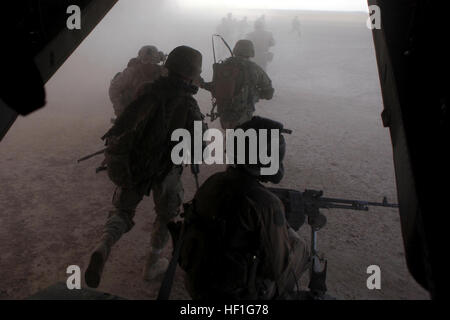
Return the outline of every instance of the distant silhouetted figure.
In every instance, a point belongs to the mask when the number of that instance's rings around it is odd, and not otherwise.
[[[301,36],[301,24],[299,19],[298,16],[295,16],[292,22],[292,26],[291,33],[294,32],[298,35],[299,39]]]
[[[246,38],[252,41],[254,45],[255,49],[255,56],[253,60],[256,63],[264,70],[266,70],[267,64],[273,60],[273,53],[269,51],[271,47],[275,45],[275,41],[273,36],[271,32],[265,30],[265,19],[263,15],[262,17],[255,21],[254,26],[254,31],[248,34]]]
[[[238,27],[238,22],[233,17],[232,13],[228,13],[227,16],[221,19],[221,23],[217,26],[216,31],[221,36],[229,43],[233,43],[237,39]],[[221,58],[228,57],[229,53],[228,49],[223,45],[218,46],[218,53]]]
[[[247,21],[247,16],[245,16],[239,21],[237,26],[239,37],[238,35],[239,39],[240,39],[244,38],[246,33],[250,26],[248,20]]]

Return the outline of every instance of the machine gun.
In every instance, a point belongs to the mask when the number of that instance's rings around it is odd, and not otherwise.
[[[273,193],[282,201],[285,207],[286,219],[291,227],[297,232],[306,220],[311,229],[311,248],[309,264],[310,276],[309,287],[310,291],[299,293],[301,299],[308,299],[319,300],[331,298],[326,293],[327,289],[326,282],[327,260],[319,256],[317,248],[317,232],[325,226],[327,221],[325,216],[321,213],[319,209],[342,209],[362,211],[368,211],[370,206],[398,208],[398,204],[390,204],[385,196],[381,203],[375,202],[330,198],[323,197],[323,191],[311,190],[306,189],[303,193],[296,190],[277,188],[267,188]]]

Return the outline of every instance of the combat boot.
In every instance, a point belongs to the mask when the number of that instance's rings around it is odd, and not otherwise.
[[[150,247],[151,248],[149,253],[147,256],[143,271],[143,280],[150,281],[165,272],[167,268],[169,263],[167,259],[163,257],[161,257],[163,249],[167,243],[169,239],[169,233],[166,221],[162,219],[158,216],[155,220],[153,227],[153,231],[151,236]]]
[[[165,272],[169,264],[168,259],[164,257],[161,257],[161,249],[152,248],[147,256],[143,271],[143,279],[146,281],[150,281],[154,279]]]
[[[85,280],[87,285],[92,288],[97,288],[99,285],[104,267],[107,260],[109,256],[113,242],[112,238],[105,234],[100,242],[91,255],[89,265],[85,273]]]

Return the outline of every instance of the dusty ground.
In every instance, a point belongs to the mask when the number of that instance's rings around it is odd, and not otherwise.
[[[111,108],[107,96],[108,81],[127,61],[144,42],[155,44],[167,51],[179,44],[190,44],[205,53],[204,65],[205,77],[210,77],[210,36],[214,24],[204,16],[200,19],[187,16],[184,30],[172,25],[163,36],[153,28],[141,29],[137,35],[130,32],[142,19],[127,20],[121,13],[129,11],[118,6],[47,84],[48,104],[45,109],[18,121],[0,144],[0,299],[23,298],[58,281],[65,281],[67,266],[75,264],[85,269],[90,251],[99,235],[109,209],[114,187],[104,173],[95,175],[94,170],[101,158],[76,164],[76,158],[102,148],[99,137],[110,127]],[[337,14],[299,13],[304,28],[301,41],[288,33],[293,12],[265,14],[276,38],[275,59],[268,70],[277,91],[273,101],[260,102],[256,113],[283,121],[294,133],[287,138],[288,148],[283,186],[298,189],[311,188],[324,190],[326,196],[379,201],[385,196],[395,203],[396,195],[389,131],[382,127],[380,116],[382,105],[372,41],[361,14]],[[329,274],[328,283],[330,294],[342,299],[427,299],[427,294],[412,279],[406,268],[397,209],[372,208],[369,212],[327,211],[328,225],[319,235],[319,247],[329,259]],[[133,299],[155,299],[159,285],[158,281],[148,284],[141,281],[141,272],[154,218],[152,199],[147,198],[138,208],[135,228],[116,245],[107,264],[100,290]],[[366,288],[366,268],[373,264],[379,265],[382,273],[382,289],[371,291]],[[188,299],[182,283],[182,272],[178,269],[172,298]],[[193,179],[187,169],[183,178],[187,201],[192,197],[194,190]],[[200,92],[197,96],[201,109],[206,113],[210,107],[208,93]],[[220,168],[202,166],[201,181]]]

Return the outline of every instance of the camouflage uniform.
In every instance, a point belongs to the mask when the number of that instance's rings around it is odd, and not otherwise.
[[[153,84],[148,84],[142,89],[142,95],[128,107],[124,111],[104,137],[107,141],[115,137],[124,135],[130,127],[136,127],[136,139],[132,140],[131,150],[127,152],[130,156],[130,168],[126,170],[114,169],[111,160],[108,165],[108,175],[118,186],[115,191],[112,202],[114,208],[109,214],[100,243],[94,251],[91,257],[90,263],[85,275],[87,284],[92,287],[97,287],[99,283],[104,264],[109,255],[111,247],[125,233],[131,230],[134,225],[133,220],[136,208],[145,195],[149,195],[152,190],[156,215],[150,242],[150,250],[144,270],[144,279],[151,279],[166,268],[167,260],[160,259],[160,254],[167,242],[169,236],[167,228],[167,223],[178,214],[180,206],[183,200],[183,188],[181,182],[182,167],[174,165],[170,157],[172,146],[176,143],[169,140],[174,129],[182,128],[187,129],[194,135],[194,121],[203,121],[203,116],[193,95],[199,90],[184,75],[171,72],[168,77],[161,78]],[[176,68],[183,68],[188,55],[194,55],[201,60],[201,54],[188,46],[177,51],[184,59],[180,59]],[[187,65],[188,70],[199,71]],[[116,178],[126,175],[126,179]],[[108,148],[105,155],[108,160]],[[168,66],[169,72],[172,67]]]
[[[307,268],[309,249],[303,240],[286,224],[283,203],[254,178],[239,169],[230,167],[225,172],[217,173],[209,178],[201,187],[195,196],[195,217],[199,223],[187,228],[180,258],[180,265],[186,272],[185,282],[186,288],[193,299],[270,299],[287,297],[291,291],[295,289],[296,281]],[[224,243],[212,248],[207,247],[213,241],[202,237],[204,231],[198,231],[203,224],[211,228],[211,217],[220,221],[223,214],[233,216],[226,220],[225,226],[233,229],[234,237],[232,243]],[[258,258],[255,274],[251,275],[252,266],[240,270],[241,263],[249,254]],[[232,249],[225,254],[220,251],[221,246]]]
[[[218,106],[218,112],[220,115],[220,120],[223,128],[233,128],[251,119],[255,110],[255,104],[261,99],[272,99],[274,91],[271,80],[262,68],[253,62],[243,57],[238,56],[227,59],[226,63],[236,63],[244,70],[244,72],[249,77],[246,79],[242,78],[238,80],[238,87],[248,85],[248,93],[247,98],[243,101],[235,101],[232,105]]]
[[[276,175],[262,176],[259,171],[263,165],[259,159],[258,164],[239,164],[228,167],[226,171],[214,174],[198,190],[190,206],[185,209],[184,235],[179,260],[180,265],[186,272],[186,288],[193,299],[288,299],[296,288],[297,280],[309,266],[309,247],[287,223],[283,203],[260,182],[280,183],[284,174],[283,161],[286,149],[284,137],[280,133],[279,140],[279,154],[280,166]],[[257,132],[261,129],[283,129],[283,125],[275,121],[255,116],[252,120],[238,127],[244,130],[253,129]],[[176,240],[176,229],[173,224],[171,230]],[[249,144],[248,140],[245,146],[248,160]],[[266,137],[270,149],[271,137]],[[262,138],[258,134],[257,143]]]
[[[236,44],[233,51],[234,57],[229,58],[223,63],[237,65],[241,71],[236,86],[240,92],[238,97],[233,99],[233,103],[218,104],[217,109],[219,115],[222,128],[226,129],[228,128],[232,129],[239,125],[252,119],[255,108],[255,104],[261,99],[265,99],[269,100],[273,98],[274,91],[271,80],[265,71],[255,63],[248,59],[254,55],[253,45],[247,40],[239,40]],[[209,91],[213,91],[213,82],[208,83],[204,83],[202,87]]]
[[[158,52],[156,48],[152,46],[144,46],[140,51],[140,53],[137,58],[132,58],[129,62],[126,69],[119,73],[118,72],[111,81],[109,89],[109,96],[114,108],[115,115],[118,117],[128,105],[138,97],[139,89],[146,83],[152,83],[161,76],[166,75],[166,71],[163,66],[157,64],[162,61],[164,57],[163,52]]]

